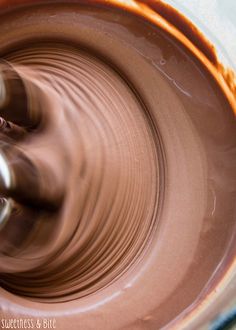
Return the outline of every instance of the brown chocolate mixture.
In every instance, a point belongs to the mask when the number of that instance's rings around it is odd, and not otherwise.
[[[85,3],[81,1],[24,7],[2,13],[0,20],[0,54],[26,86],[29,111],[40,111],[40,120],[30,128],[24,127],[24,134],[11,137],[5,152],[11,168],[25,168],[24,154],[37,169],[33,173],[30,168],[12,173],[14,186],[9,194],[15,201],[13,213],[1,232],[0,256],[1,304],[3,317],[20,315],[24,317],[48,316],[58,318],[58,329],[64,329],[69,322],[74,330],[79,322],[81,329],[157,329],[174,319],[198,298],[204,299],[222,277],[230,263],[235,233],[236,155],[236,126],[232,107],[234,100],[225,84],[212,75],[211,53],[201,59],[164,29],[165,20],[159,22],[159,26],[134,13],[107,5]],[[57,200],[56,209],[49,210],[45,204]]]

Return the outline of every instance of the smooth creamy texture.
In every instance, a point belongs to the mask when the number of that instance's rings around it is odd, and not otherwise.
[[[46,119],[37,131],[29,133],[27,138],[17,143],[36,163],[41,161],[54,171],[55,179],[64,190],[64,200],[57,213],[49,213],[42,209],[37,212],[23,208],[21,218],[26,224],[12,234],[11,258],[6,253],[0,256],[1,281],[4,288],[12,293],[1,290],[1,304],[3,317],[23,315],[27,317],[57,317],[57,329],[64,329],[69,323],[73,330],[80,324],[82,329],[157,329],[171,321],[198,299],[202,301],[224,274],[232,260],[233,248],[232,239],[235,233],[236,135],[234,114],[225,95],[201,62],[180,44],[156,26],[132,14],[105,7],[56,4],[20,10],[2,17],[0,41],[2,56],[12,63],[22,78],[37,85],[40,91],[40,100]],[[16,242],[19,231],[24,240]]]
[[[71,299],[68,295],[73,294],[73,299],[93,292],[110,282],[124,271],[137,258],[150,235],[156,222],[156,211],[158,206],[159,186],[159,171],[156,142],[158,143],[152,124],[135,93],[113,69],[82,51],[57,45],[44,44],[40,47],[32,47],[7,58],[12,63],[17,63],[16,69],[21,77],[30,83],[33,74],[36,83],[47,95],[49,101],[42,104],[46,118],[39,131],[31,133],[32,137],[23,142],[23,147],[34,162],[39,158],[53,169],[64,181],[65,197],[60,213],[45,215],[52,218],[45,220],[38,226],[44,226],[45,221],[51,222],[54,227],[50,229],[57,232],[56,244],[53,240],[32,251],[32,242],[28,243],[29,247],[18,246],[10,265],[14,274],[17,269],[24,271],[32,271],[23,275],[11,274],[3,277],[4,286],[33,297],[46,299],[59,297],[59,301]],[[17,265],[20,259],[29,259],[29,255],[32,261]],[[22,287],[18,284],[22,277]],[[27,278],[27,287],[23,286]],[[30,70],[24,68],[25,64]],[[56,182],[50,184],[57,186]]]

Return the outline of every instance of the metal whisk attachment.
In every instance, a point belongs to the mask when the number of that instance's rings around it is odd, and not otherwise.
[[[37,86],[22,79],[14,67],[5,61],[0,64],[0,161],[0,231],[11,217],[14,203],[39,210],[54,210],[58,208],[63,197],[62,191],[54,181],[53,171],[49,169],[43,159],[32,159],[27,153],[27,151],[19,147],[19,143],[34,131],[39,125],[42,120],[43,116],[42,110],[40,104],[40,97],[37,97]]]

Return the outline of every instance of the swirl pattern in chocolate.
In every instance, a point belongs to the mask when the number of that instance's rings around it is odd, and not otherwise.
[[[124,272],[140,254],[156,225],[159,190],[159,170],[156,143],[159,143],[151,121],[140,99],[136,96],[135,92],[117,72],[106,64],[83,51],[59,45],[44,44],[19,51],[9,56],[8,60],[15,64],[15,68],[21,77],[29,83],[33,78],[42,91],[46,92],[50,101],[40,104],[48,116],[38,132],[33,132],[29,141],[24,142],[27,153],[35,159],[43,155],[57,173],[64,169],[60,174],[64,179],[65,192],[66,196],[60,213],[67,212],[62,218],[49,219],[57,230],[58,247],[52,252],[41,256],[36,268],[17,274],[8,275],[1,280],[5,287],[19,294],[35,298],[55,298],[62,300],[76,298],[87,295],[105,286]],[[52,157],[55,152],[59,153],[59,157]],[[27,281],[27,288],[23,285]],[[63,234],[66,228],[67,235]],[[14,258],[19,258],[18,253]]]
[[[4,316],[45,317],[49,316],[57,319],[59,329],[71,328],[94,329],[161,329],[175,319],[184,317],[190,310],[196,311],[209,294],[217,295],[217,287],[232,263],[235,252],[235,189],[236,137],[234,107],[235,99],[216,67],[216,59],[211,50],[205,54],[205,47],[198,49],[199,40],[193,44],[174,27],[174,17],[169,25],[167,11],[163,18],[143,3],[135,2],[135,7],[115,7],[109,2],[80,1],[23,7],[1,14],[0,55],[12,65],[25,83],[31,105],[42,110],[43,115],[38,128],[30,129],[15,143],[20,155],[27,155],[40,170],[40,188],[47,193],[48,200],[58,192],[59,207],[50,212],[41,205],[35,209],[18,199],[14,218],[6,224],[0,258],[2,310]],[[24,240],[19,240],[19,231],[24,236]],[[188,38],[192,30],[188,29]]]

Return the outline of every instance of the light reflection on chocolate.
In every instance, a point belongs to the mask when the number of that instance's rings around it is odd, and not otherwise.
[[[25,229],[20,231],[25,240],[18,240],[16,220],[14,224],[15,234],[4,235],[10,243],[0,257],[1,282],[3,287],[1,301],[4,316],[17,315],[57,316],[58,327],[63,329],[70,321],[75,328],[78,321],[82,329],[157,329],[171,321],[198,299],[202,300],[213,290],[233,260],[235,231],[236,143],[235,118],[232,109],[235,101],[225,83],[213,76],[215,57],[207,56],[205,62],[164,30],[135,14],[107,5],[58,4],[27,7],[3,14],[1,18],[1,56],[11,64],[23,80],[36,85],[40,94],[40,103],[46,118],[38,128],[16,144],[37,163],[41,161],[53,170],[54,176],[50,187],[57,183],[64,189],[64,198],[58,211],[48,212],[43,209],[25,211]],[[45,188],[49,182],[41,171]],[[12,226],[10,220],[6,232]],[[15,218],[22,220],[22,214]]]

